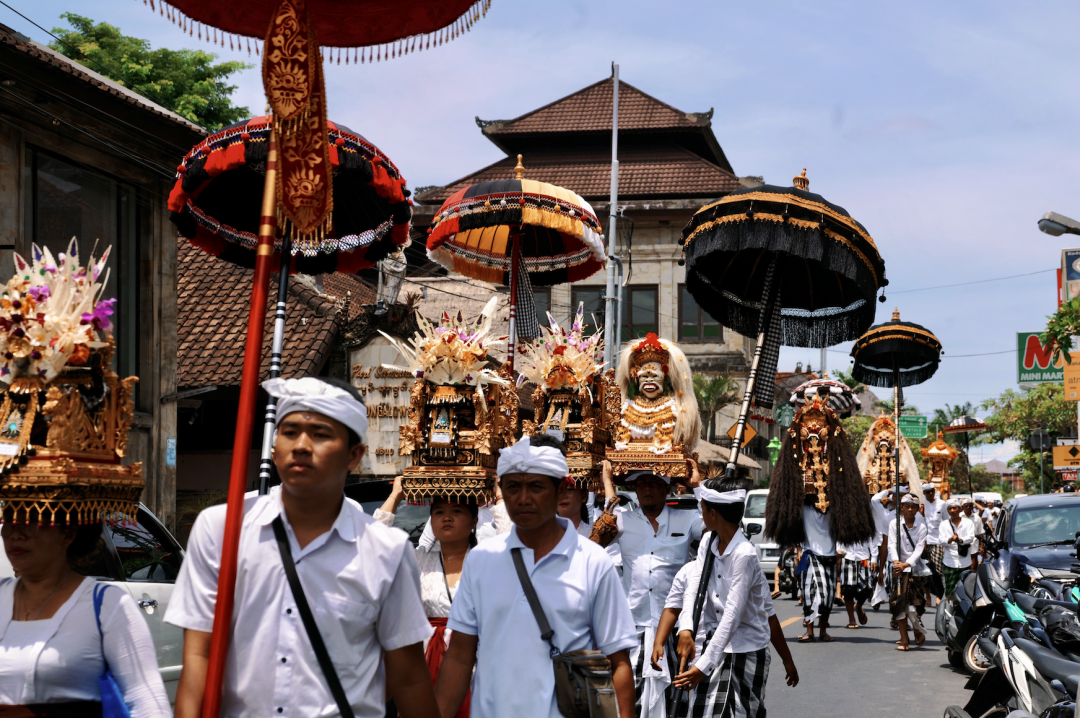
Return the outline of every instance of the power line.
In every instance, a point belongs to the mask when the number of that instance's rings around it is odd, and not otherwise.
[[[1028,273],[975,281],[952,284],[934,286],[907,290],[895,290],[888,292],[892,294],[909,293],[964,286],[1001,281],[1017,278],[1031,276],[1048,272],[1056,271],[1056,269],[1046,269]]]
[[[117,78],[123,75],[107,68],[100,63],[87,56],[80,50],[66,41],[58,37],[17,10],[3,0],[0,0],[1,4],[58,42],[70,48],[82,58],[100,68],[107,77],[110,74]],[[159,98],[147,94],[144,95],[175,114],[180,115],[175,110]]]

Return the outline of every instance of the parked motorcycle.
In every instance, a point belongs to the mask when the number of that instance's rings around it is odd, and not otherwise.
[[[779,590],[789,594],[792,600],[798,600],[798,596],[800,588],[795,571],[798,563],[798,558],[796,549],[792,547],[788,547],[783,550],[780,557],[780,565]]]

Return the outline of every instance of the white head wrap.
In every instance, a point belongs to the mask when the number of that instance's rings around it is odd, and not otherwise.
[[[567,462],[561,451],[553,447],[547,446],[535,447],[531,445],[529,436],[524,436],[511,447],[501,449],[497,467],[497,473],[500,478],[508,474],[520,473],[525,474],[538,474],[560,479],[567,477],[569,473]]]
[[[276,426],[280,424],[284,417],[291,413],[299,411],[311,411],[339,421],[358,435],[363,442],[368,428],[367,410],[365,406],[345,390],[313,377],[305,377],[290,379],[274,378],[263,382],[262,386],[270,395],[278,400],[277,407]]]
[[[657,474],[651,471],[639,471],[635,472],[631,472],[622,483],[625,485],[631,485],[640,478],[649,477],[654,477],[669,485],[671,484],[671,478],[663,475]]]
[[[961,505],[960,501],[955,498],[950,498],[946,503],[946,507],[960,507]]]
[[[935,485],[931,482],[927,482],[922,484],[922,491],[925,492],[935,489]]]
[[[741,503],[745,502],[747,492],[743,489],[721,492],[702,486],[698,491],[698,498],[709,503],[720,504],[726,504]]]
[[[921,501],[916,497],[910,494],[905,494],[901,500],[901,504],[910,504],[919,505]]]

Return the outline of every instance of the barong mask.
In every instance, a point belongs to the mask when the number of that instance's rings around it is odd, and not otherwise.
[[[802,448],[802,457],[800,464],[803,474],[804,491],[808,503],[812,502],[815,509],[822,513],[826,512],[829,506],[828,495],[829,471],[830,467],[827,449],[829,438],[829,427],[825,412],[830,410],[816,400],[799,411],[793,425],[798,427],[799,438]]]
[[[829,517],[829,532],[835,542],[854,545],[874,538],[875,528],[870,501],[856,463],[855,453],[837,416],[828,406],[818,401],[812,401],[797,412],[787,433],[770,482],[770,496],[766,506],[765,536],[783,545],[799,544],[807,539],[802,512],[808,506]]]
[[[684,354],[674,343],[662,340],[654,333],[648,333],[646,337],[631,343],[621,354],[617,375],[619,386],[624,398],[620,423],[615,432],[615,450],[620,451],[639,449],[658,455],[666,454],[680,443],[686,451],[692,451],[700,432],[700,420],[689,365]]]
[[[958,456],[958,452],[945,442],[943,432],[938,432],[937,439],[920,452],[929,464],[929,481],[943,498],[948,498],[951,493],[951,486],[949,480],[950,467]]]

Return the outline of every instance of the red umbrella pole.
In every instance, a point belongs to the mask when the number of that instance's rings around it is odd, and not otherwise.
[[[511,378],[513,377],[516,337],[516,300],[518,284],[518,267],[520,259],[520,232],[511,230],[512,251],[511,262],[509,324],[508,358]]]
[[[267,301],[271,259],[277,230],[276,219],[276,134],[272,131],[269,139],[263,199],[240,392],[240,397],[231,467],[226,519],[213,626],[201,718],[217,718],[220,713],[225,662],[228,649],[233,611],[238,549],[242,519],[242,510],[249,466]]]

